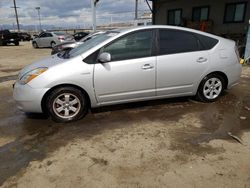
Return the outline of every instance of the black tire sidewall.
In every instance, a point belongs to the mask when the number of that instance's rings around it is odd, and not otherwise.
[[[223,92],[225,88],[225,82],[222,76],[215,74],[211,74],[209,75],[208,75],[204,78],[203,79],[200,84],[198,90],[196,97],[199,98],[197,99],[203,102],[213,102],[217,100],[221,95]],[[216,78],[220,80],[222,84],[222,89],[219,95],[214,99],[209,99],[204,96],[203,91],[204,86],[207,80],[211,79],[212,78]]]
[[[34,48],[38,48],[38,46],[36,42],[34,42],[32,43],[33,47]]]
[[[53,48],[56,44],[53,40],[51,43],[51,48]],[[54,44],[54,45],[53,46],[53,44]]]
[[[46,101],[46,104],[47,110],[52,119],[57,122],[61,122],[63,123],[70,122],[78,120],[82,118],[87,114],[88,110],[88,103],[86,99],[86,97],[80,90],[73,87],[60,87],[62,88],[58,88],[52,91]],[[80,110],[77,115],[71,118],[65,119],[58,116],[56,114],[53,109],[53,104],[54,100],[60,95],[64,93],[70,93],[75,95],[79,99],[81,103],[81,107]]]

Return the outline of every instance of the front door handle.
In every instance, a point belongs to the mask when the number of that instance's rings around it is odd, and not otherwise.
[[[198,63],[202,63],[207,61],[207,58],[203,57],[199,57],[197,60]]]
[[[143,71],[144,70],[153,69],[155,67],[149,64],[146,64],[142,66]]]

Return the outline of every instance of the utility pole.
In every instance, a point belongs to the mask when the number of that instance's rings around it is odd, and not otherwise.
[[[15,12],[16,20],[17,24],[18,32],[20,32],[20,29],[18,17],[17,8],[21,8],[16,6],[16,2],[17,1],[13,0],[14,5],[15,6],[10,8],[14,8]]]
[[[39,21],[40,31],[42,31],[41,23],[40,12],[40,7],[36,7],[34,8],[38,11],[38,15]]]
[[[139,19],[138,18],[138,0],[135,0],[135,20]]]
[[[100,1],[98,0],[91,0],[91,4],[92,14],[92,28],[93,32],[96,32],[96,4]]]

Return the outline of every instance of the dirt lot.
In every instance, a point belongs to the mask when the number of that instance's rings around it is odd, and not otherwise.
[[[0,186],[5,187],[110,187],[230,187],[250,187],[250,164],[249,160],[250,152],[250,67],[244,67],[240,84],[228,92],[216,102],[211,104],[205,104],[194,101],[189,98],[182,98],[138,103],[108,107],[94,110],[82,120],[71,124],[57,124],[41,115],[32,115],[28,116],[16,109],[12,96],[12,84],[20,68],[50,53],[50,49],[33,49],[29,43],[22,43],[19,47],[14,46],[0,47],[0,96],[1,100],[0,111]],[[228,135],[231,133],[235,139]]]

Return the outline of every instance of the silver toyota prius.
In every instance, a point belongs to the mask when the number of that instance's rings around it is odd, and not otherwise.
[[[238,53],[235,42],[230,40],[206,33],[186,28],[169,26],[147,26],[125,29],[108,31],[88,41],[74,49],[68,52],[51,56],[27,66],[21,71],[14,86],[14,98],[19,109],[25,112],[44,113],[48,113],[52,119],[58,122],[67,122],[77,120],[85,116],[89,109],[103,106],[138,101],[185,96],[196,96],[200,101],[207,102],[212,102],[216,100],[225,89],[229,89],[238,83],[240,78],[241,70]]]

